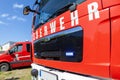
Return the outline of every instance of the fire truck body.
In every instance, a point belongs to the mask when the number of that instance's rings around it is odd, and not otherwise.
[[[90,78],[95,79],[120,79],[120,58],[119,60],[120,52],[120,47],[119,49],[120,41],[120,36],[119,38],[120,30],[120,1],[118,0],[113,0],[115,1],[109,0],[69,0],[73,3],[71,4],[66,4],[67,1],[58,0],[58,1],[54,0],[48,1],[46,0],[46,3],[41,7],[40,8],[40,14],[35,13],[33,19],[33,24],[32,28],[33,32],[33,46],[34,44],[33,51],[33,62],[32,67],[33,69],[37,69],[38,73],[39,73],[37,78],[35,75],[36,79],[41,80],[42,78],[47,80],[49,79],[47,77],[53,76],[53,78],[48,80],[50,80],[79,80],[80,76],[85,77],[85,78],[90,80]],[[53,8],[55,13],[48,18],[49,15],[47,14],[42,15],[42,14],[46,11],[53,13],[52,12]],[[65,5],[58,8],[59,5],[60,7],[61,3]],[[46,18],[46,21],[44,21],[43,15]],[[42,16],[39,16],[41,18],[38,18],[38,15]],[[38,22],[39,19],[41,22]],[[56,6],[55,8],[52,6]],[[58,9],[55,11],[57,7]],[[36,24],[41,23],[38,25]],[[36,11],[39,12],[39,10]],[[54,4],[51,3],[53,2]],[[51,5],[52,7],[49,6]],[[41,76],[43,75],[44,77]]]

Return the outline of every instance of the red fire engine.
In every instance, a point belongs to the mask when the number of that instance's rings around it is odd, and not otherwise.
[[[34,12],[32,29],[33,41],[33,51],[32,56],[33,60],[32,69],[31,73],[33,77],[33,79],[40,80],[86,80],[113,79],[120,79],[120,46],[119,48],[120,42],[120,36],[119,38],[120,32],[120,0],[36,0],[34,7],[36,9],[32,9],[28,6],[24,8],[24,14],[29,14],[29,12]]]

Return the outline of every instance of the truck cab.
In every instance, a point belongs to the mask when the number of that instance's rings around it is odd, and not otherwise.
[[[114,80],[112,79],[119,80],[120,78],[120,45],[120,11],[120,0],[67,0],[36,0],[35,4],[34,9],[30,9],[30,7],[28,6],[24,8],[24,14],[26,15],[30,13],[28,12],[34,12],[32,27],[33,50],[32,57],[33,62],[32,65],[32,71],[33,80]]]
[[[27,42],[18,42],[14,44],[6,51],[0,54],[0,71],[7,71],[13,68],[15,68],[29,66],[31,65],[31,55],[30,57],[31,53],[31,42],[25,41]]]

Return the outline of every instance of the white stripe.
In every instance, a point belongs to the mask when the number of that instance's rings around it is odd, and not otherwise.
[[[31,56],[29,55],[25,56],[20,56],[17,58],[22,58],[29,57]]]

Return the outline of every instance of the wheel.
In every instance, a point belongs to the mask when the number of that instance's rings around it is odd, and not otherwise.
[[[0,66],[0,71],[8,71],[9,69],[9,64],[7,63],[1,63]]]

